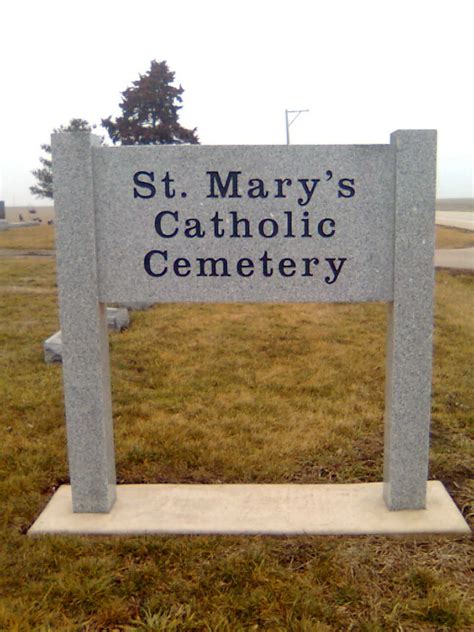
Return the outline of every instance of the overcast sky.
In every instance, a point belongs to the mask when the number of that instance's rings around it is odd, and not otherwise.
[[[0,64],[2,79],[0,98],[0,197],[9,206],[51,203],[30,197],[29,188],[34,182],[31,170],[39,166],[40,144],[48,141],[52,129],[78,116],[98,125],[103,117],[119,114],[120,93],[149,68],[151,59],[166,60],[185,90],[180,122],[186,127],[196,127],[202,144],[285,144],[285,109],[310,109],[296,120],[291,128],[291,144],[388,143],[390,132],[401,128],[438,129],[438,197],[473,197],[473,26],[474,4],[471,0],[240,0],[233,2],[222,0],[145,0],[17,1],[0,3]]]

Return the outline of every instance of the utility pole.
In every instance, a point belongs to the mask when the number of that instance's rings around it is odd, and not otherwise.
[[[290,140],[289,129],[292,124],[298,117],[301,113],[305,112],[309,112],[308,108],[303,110],[285,110],[286,130],[286,144],[288,145],[290,144]],[[288,114],[295,114],[295,115],[291,120],[290,122]]]

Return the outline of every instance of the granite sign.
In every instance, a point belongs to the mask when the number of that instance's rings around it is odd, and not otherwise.
[[[160,301],[329,301],[389,300],[393,291],[393,261],[394,209],[393,192],[394,186],[393,155],[390,146],[382,146],[370,152],[364,147],[223,147],[169,146],[165,147],[140,147],[100,148],[94,159],[96,174],[94,185],[98,241],[97,249],[99,297],[102,302],[139,300]]]
[[[262,512],[261,494],[267,500],[288,486],[265,486],[258,491],[231,489],[224,503],[225,486],[153,486],[116,486],[106,315],[106,303],[184,301],[364,302],[381,301],[388,303],[384,483],[369,483],[370,509],[358,494],[363,493],[357,485],[329,486],[345,508],[352,502],[363,512],[349,532],[367,532],[367,512],[383,516],[371,532],[383,532],[384,512],[395,515],[397,510],[412,510],[418,515],[434,504],[452,503],[443,488],[427,483],[431,384],[436,131],[398,131],[387,145],[321,146],[143,146],[103,147],[90,133],[61,133],[52,136],[54,185],[57,220],[57,262],[63,353],[63,365],[71,488],[60,490],[50,504],[65,502],[65,522],[80,520],[80,513],[138,511],[154,514],[137,526],[137,532],[213,532],[326,533],[316,517],[305,523],[307,503],[330,508],[332,500],[317,500],[326,486],[295,486],[284,492],[287,505],[278,508],[263,526],[258,520]],[[233,504],[235,515],[255,516],[248,525],[218,527],[213,522],[212,511]],[[182,507],[196,506],[196,514],[179,527],[163,518],[170,503],[175,502],[174,516],[182,515]],[[415,530],[432,530],[436,519],[421,521]],[[243,511],[234,505],[244,492]],[[50,530],[68,531],[68,526],[53,525]],[[204,500],[202,494],[218,494],[214,500]],[[248,509],[252,501],[259,505],[255,513]],[[291,514],[291,527],[280,521]],[[215,508],[203,517],[203,506]],[[294,512],[304,521],[295,526]],[[398,526],[397,533],[415,528]],[[128,531],[119,524],[114,532]]]

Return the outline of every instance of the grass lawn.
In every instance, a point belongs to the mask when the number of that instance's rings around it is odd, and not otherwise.
[[[0,570],[0,630],[230,631],[404,631],[473,630],[472,544],[469,538],[438,537],[397,538],[379,537],[58,537],[28,538],[25,533],[59,484],[68,482],[61,368],[43,363],[42,342],[58,329],[54,257],[0,257]],[[168,304],[133,313],[130,330],[110,336],[116,451],[119,482],[363,482],[382,480],[385,325],[385,305],[247,305]],[[472,527],[473,457],[472,453],[474,329],[474,275],[437,271],[430,478],[442,480]],[[0,248],[52,248],[51,226],[0,233]]]
[[[452,228],[450,227],[436,226],[436,248],[441,249],[448,249],[472,247],[474,246],[474,231]]]
[[[37,250],[54,248],[54,226],[50,225],[42,225],[40,226],[30,226],[22,228],[15,228],[0,232],[0,249],[32,249]]]

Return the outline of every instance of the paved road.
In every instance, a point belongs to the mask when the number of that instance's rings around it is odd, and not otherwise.
[[[440,267],[456,269],[461,269],[474,271],[474,247],[469,248],[435,250],[435,267]]]
[[[474,212],[452,212],[436,211],[436,224],[445,226],[454,227],[474,231]]]
[[[474,271],[474,248],[469,248],[435,250],[435,267],[442,268],[460,269]],[[446,226],[467,230],[474,231],[474,213],[467,211],[436,211],[436,224]]]

